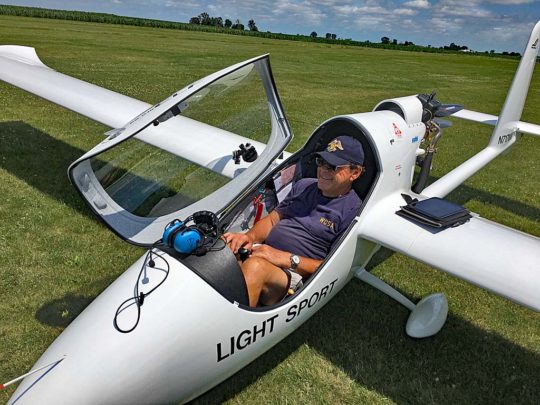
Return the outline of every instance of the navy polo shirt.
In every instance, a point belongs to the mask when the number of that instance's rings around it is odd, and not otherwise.
[[[323,196],[317,185],[317,179],[308,178],[300,180],[293,185],[289,195],[275,208],[282,218],[272,229],[265,242],[274,248],[309,258],[316,259],[324,259],[332,248],[335,242],[347,228],[358,213],[362,201],[352,189],[347,193],[341,196],[332,198]]]

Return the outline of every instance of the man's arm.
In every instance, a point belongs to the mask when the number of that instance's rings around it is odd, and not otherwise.
[[[260,243],[264,242],[272,229],[281,219],[280,215],[275,209],[266,216],[257,222],[246,234],[251,239],[252,243]]]
[[[247,233],[225,233],[223,236],[224,240],[228,243],[232,251],[236,254],[239,248],[243,247],[252,251],[252,256],[263,258],[278,267],[283,268],[289,268],[291,265],[290,258],[292,253],[276,249],[266,244],[262,244],[253,246],[253,244],[258,244],[264,242],[272,229],[281,219],[280,213],[274,210],[255,224]],[[296,270],[301,276],[308,276],[315,272],[323,260],[313,259],[301,256],[299,256],[300,262]]]
[[[278,267],[286,269],[291,266],[290,258],[292,253],[290,252],[279,250],[263,243],[262,245],[257,245],[252,247],[252,252],[251,256],[256,257],[260,257],[268,261]],[[304,277],[309,276],[315,272],[322,262],[324,260],[307,258],[308,257],[299,256],[300,261],[295,271]]]
[[[280,214],[275,209],[259,221],[246,233],[225,233],[223,236],[224,241],[229,245],[235,255],[240,247],[244,247],[251,250],[254,243],[261,243],[265,240],[272,229],[280,220],[281,218]]]

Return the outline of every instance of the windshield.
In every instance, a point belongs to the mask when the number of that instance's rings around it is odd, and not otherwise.
[[[214,82],[193,95],[180,104],[181,115],[263,143],[267,143],[271,130],[271,123],[266,95],[258,72],[254,64],[250,64]]]
[[[220,137],[230,143],[231,136],[240,136],[258,141],[264,144],[268,142],[272,129],[268,102],[257,67],[253,62],[217,80],[193,94],[177,105],[180,114],[176,119],[158,120],[158,127],[165,143],[161,142],[159,147],[136,138],[131,138],[108,150],[90,159],[92,171],[109,196],[122,208],[139,217],[157,217],[175,212],[207,196],[230,181],[232,177],[221,174],[223,167],[230,163],[233,150],[229,148],[216,154],[220,149]],[[212,142],[208,142],[210,131],[212,135]],[[201,165],[205,159],[210,159],[207,164]],[[257,151],[259,155],[263,152],[260,146]]]

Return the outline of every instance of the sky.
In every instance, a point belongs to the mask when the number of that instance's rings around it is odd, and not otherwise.
[[[475,51],[522,52],[534,24],[540,20],[540,0],[318,0],[72,0],[68,1],[52,0],[0,0],[1,4],[22,5],[49,8],[102,12],[128,16],[183,22],[188,22],[191,17],[207,12],[210,16],[233,20],[239,19],[246,27],[249,20],[253,19],[260,31],[266,31],[308,35],[313,31],[324,37],[326,33],[336,34],[338,38],[349,38],[353,40],[379,42],[384,35],[399,42],[410,41],[419,45],[439,47],[453,43],[467,46]]]

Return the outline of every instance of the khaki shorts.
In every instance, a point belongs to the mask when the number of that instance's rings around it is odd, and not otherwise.
[[[293,270],[291,269],[283,269],[286,274],[287,274],[289,281],[289,287],[288,285],[286,296],[292,295],[303,286],[303,280],[302,276]]]

